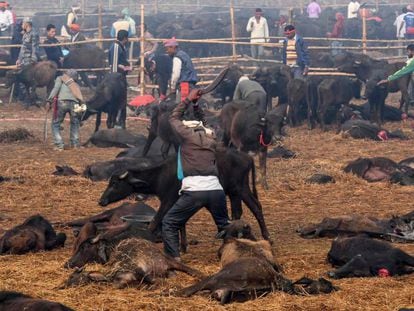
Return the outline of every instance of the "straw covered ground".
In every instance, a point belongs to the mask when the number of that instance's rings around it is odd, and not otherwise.
[[[349,161],[362,156],[385,156],[397,161],[414,155],[413,140],[380,142],[345,139],[331,132],[323,133],[319,129],[309,132],[303,127],[288,130],[289,135],[284,142],[285,146],[298,153],[297,158],[289,160],[268,160],[268,175],[270,190],[264,191],[259,187],[259,193],[277,259],[283,266],[286,275],[292,279],[308,276],[314,278],[322,276],[331,268],[324,260],[331,243],[331,239],[308,240],[302,239],[294,232],[299,226],[320,220],[324,217],[356,213],[383,217],[410,212],[414,209],[412,202],[413,188],[380,183],[370,184],[353,176],[342,173],[342,167]],[[278,292],[252,301],[221,306],[206,295],[197,295],[189,299],[172,297],[168,292],[192,284],[193,278],[181,273],[149,289],[116,289],[108,285],[93,285],[63,290],[54,289],[71,274],[61,266],[69,258],[74,240],[70,230],[59,228],[70,236],[64,249],[19,256],[0,256],[0,290],[15,290],[37,297],[61,302],[77,310],[278,310],[397,310],[403,307],[414,306],[414,275],[392,278],[346,279],[333,282],[341,289],[333,294],[308,297],[292,296]],[[52,222],[62,222],[103,211],[96,202],[106,186],[106,182],[94,183],[81,177],[56,177],[51,174],[56,164],[67,164],[81,172],[86,165],[95,161],[112,159],[121,150],[114,148],[106,149],[92,148],[59,152],[53,151],[50,143],[42,144],[44,111],[37,108],[24,112],[18,105],[13,107],[1,106],[0,114],[0,131],[20,127],[27,128],[35,137],[23,142],[0,144],[0,175],[21,178],[14,181],[0,184],[0,233],[22,222],[27,217],[36,213],[42,214]],[[219,268],[216,254],[221,242],[214,239],[215,229],[208,214],[202,211],[188,223],[189,240],[197,240],[199,244],[190,246],[188,253],[183,256],[183,261],[207,274],[216,272]],[[303,179],[317,172],[327,173],[334,176],[336,183],[327,185],[306,185]],[[144,132],[146,123],[142,121],[128,120],[128,127],[135,133]],[[93,121],[89,121],[80,131],[84,142],[91,133]],[[387,128],[402,128],[411,135],[412,131],[409,125],[398,124],[387,124]],[[256,223],[246,209],[243,217],[254,225],[255,233],[259,232]],[[413,254],[414,245],[396,245]],[[66,121],[64,134],[67,140],[69,125]],[[26,121],[10,120],[17,117],[31,119]],[[151,199],[149,203],[157,208],[157,200]],[[95,265],[87,267],[88,271],[100,268]]]

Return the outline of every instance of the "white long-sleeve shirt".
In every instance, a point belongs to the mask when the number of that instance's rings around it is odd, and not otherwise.
[[[12,11],[6,10],[3,12],[4,11],[0,11],[0,27],[1,31],[3,31],[9,28],[13,23],[13,16],[11,12]]]
[[[259,22],[258,23],[255,17],[251,17],[248,22],[246,29],[246,31],[251,33],[251,38],[250,42],[262,43],[268,41],[269,33],[268,25],[267,22],[266,18],[262,17],[261,16]]]
[[[396,37],[399,38],[405,38],[405,35],[406,31],[405,27],[402,27],[402,26],[404,23],[404,18],[406,14],[407,13],[401,13],[396,19],[393,25],[396,26]],[[401,32],[400,30],[401,28]]]
[[[176,88],[176,85],[179,79],[181,74],[182,62],[178,57],[174,57],[173,60],[173,65],[171,79],[171,88]]]
[[[353,2],[351,1],[348,5],[348,11],[347,15],[348,19],[355,18],[359,17],[358,16],[358,11],[360,7],[360,5],[358,1]],[[355,12],[357,13],[354,13]]]

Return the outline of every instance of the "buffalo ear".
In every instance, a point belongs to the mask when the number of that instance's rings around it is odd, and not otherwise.
[[[131,183],[136,185],[138,184],[142,184],[146,186],[148,186],[148,183],[145,181],[141,179],[130,176],[128,180]]]
[[[128,171],[125,172],[119,175],[119,179],[121,179],[121,180],[126,178],[128,175]]]

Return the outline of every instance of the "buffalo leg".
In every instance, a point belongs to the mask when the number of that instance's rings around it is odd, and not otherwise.
[[[341,279],[339,278],[354,277],[367,277],[372,276],[372,274],[369,268],[369,266],[365,259],[360,255],[357,255],[354,257],[344,265],[336,270],[328,272],[328,275],[332,278]]]
[[[266,226],[262,209],[260,202],[254,198],[253,194],[249,191],[244,191],[242,195],[242,199],[243,201],[252,213],[256,219],[259,225],[261,232],[262,235],[264,239],[268,240],[270,239],[270,235]]]
[[[142,154],[142,156],[146,156],[149,151],[152,144],[155,139],[156,139],[157,135],[157,134],[150,129],[147,140],[146,141]]]
[[[97,132],[98,131],[101,124],[101,116],[102,114],[99,110],[97,113],[95,127],[95,132]]]
[[[231,209],[232,220],[237,220],[241,219],[242,213],[242,208],[241,201],[242,199],[240,194],[230,194],[229,197],[230,197]]]
[[[261,183],[264,189],[268,191],[268,187],[266,173],[266,166],[267,152],[267,148],[264,148],[266,149],[260,151],[259,154],[259,164],[261,172]]]

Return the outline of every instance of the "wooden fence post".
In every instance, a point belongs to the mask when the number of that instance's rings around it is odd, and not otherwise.
[[[367,25],[366,23],[367,9],[363,8],[360,12],[361,12],[362,20],[362,42],[363,54],[366,54],[367,52]]]
[[[234,11],[234,8],[233,1],[231,1],[230,12],[231,24],[232,42],[232,55],[233,61],[237,62],[236,46],[235,41],[236,37],[235,30]]]
[[[103,31],[102,26],[103,28],[102,17],[102,0],[100,0],[98,10],[99,15],[98,20],[98,37],[101,41],[103,38]],[[101,48],[103,48],[103,43],[102,41],[98,43],[98,46]]]
[[[144,61],[145,63],[144,54],[145,43],[144,24],[144,6],[145,5],[141,4],[141,23],[140,27],[141,31],[140,44],[140,89],[140,94],[142,97],[145,93],[145,82]]]

